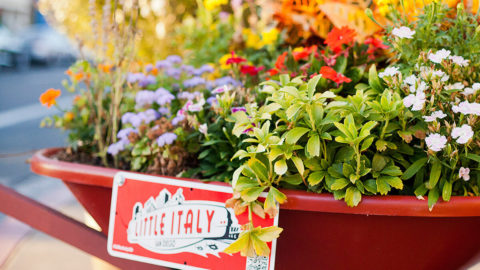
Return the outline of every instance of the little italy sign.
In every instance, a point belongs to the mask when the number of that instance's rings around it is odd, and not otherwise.
[[[238,254],[231,255],[221,252],[237,239],[241,231],[241,224],[247,223],[248,217],[245,213],[236,217],[233,210],[225,207],[225,201],[232,196],[231,187],[160,177],[156,177],[139,174],[120,172],[115,176],[113,188],[108,240],[108,251],[113,256],[181,269],[249,269],[270,270],[274,269],[275,240],[270,247],[272,251],[270,257],[246,258],[242,257]],[[253,224],[264,226],[277,225],[278,219],[262,219],[256,216]]]

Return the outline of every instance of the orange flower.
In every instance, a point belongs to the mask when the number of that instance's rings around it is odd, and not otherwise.
[[[73,79],[76,81],[79,81],[83,79],[84,75],[82,72],[79,72],[75,74],[74,75]]]
[[[75,115],[71,112],[66,112],[64,115],[64,119],[68,122],[73,120],[74,116]]]
[[[294,50],[293,55],[295,61],[302,60],[307,60],[310,56],[311,54],[316,52],[317,51],[317,47],[318,46],[314,45],[309,47],[303,49],[303,50],[296,52]]]
[[[66,75],[70,76],[74,75],[73,74],[72,70],[69,69],[68,68],[65,72]]]
[[[285,69],[286,68],[285,61],[287,54],[287,52],[282,53],[279,57],[278,55],[278,57],[275,64],[276,69],[281,70]]]
[[[338,53],[342,50],[342,45],[352,43],[356,34],[355,30],[351,29],[346,26],[343,26],[343,27],[339,29],[335,27],[333,30],[328,33],[327,37],[324,42],[324,44],[328,45],[332,50],[333,52]]]
[[[111,70],[113,66],[114,65],[104,64],[98,64],[97,68],[102,71],[106,73],[109,73]]]
[[[320,73],[324,78],[329,79],[333,81],[338,84],[340,84],[344,82],[348,83],[351,82],[351,79],[347,77],[340,73],[338,73],[333,69],[332,68],[327,66],[323,66],[320,71]]]
[[[61,90],[51,88],[42,93],[41,95],[39,99],[39,100],[41,104],[48,107],[49,108],[56,103],[56,98],[60,96],[61,94]]]
[[[155,66],[154,69],[153,67],[150,73],[155,76],[157,76],[159,71],[158,70]]]

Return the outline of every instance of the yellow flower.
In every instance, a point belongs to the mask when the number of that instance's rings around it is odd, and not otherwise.
[[[243,29],[243,33],[246,37],[246,47],[250,48],[259,49],[263,47],[264,45],[261,40],[259,36],[254,33],[249,29],[247,28],[248,29]]]
[[[64,118],[66,122],[69,122],[73,120],[74,116],[75,115],[71,112],[67,112],[64,114]]]
[[[298,47],[294,48],[293,52],[302,52],[304,49],[304,47]]]
[[[204,5],[206,9],[210,11],[213,10],[222,5],[228,4],[228,0],[204,0]]]
[[[262,40],[265,45],[269,45],[274,43],[277,41],[279,33],[279,30],[275,28],[273,28],[267,31],[263,31],[261,35],[262,35]]]
[[[224,70],[230,69],[231,65],[227,64],[226,63],[228,59],[232,57],[233,56],[229,53],[224,55],[219,59],[220,67],[223,71]]]

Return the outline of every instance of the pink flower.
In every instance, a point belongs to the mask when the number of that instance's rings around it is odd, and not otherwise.
[[[471,169],[467,168],[461,167],[459,170],[459,178],[463,178],[466,181],[468,181],[470,178],[469,174],[470,170]]]

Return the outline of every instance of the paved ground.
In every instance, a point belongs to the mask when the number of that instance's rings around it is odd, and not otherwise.
[[[13,188],[19,192],[26,195],[82,221],[89,218],[83,209],[59,180],[33,174],[29,168],[28,160],[34,151],[41,148],[66,145],[66,136],[58,130],[39,127],[40,119],[57,111],[53,108],[49,109],[41,106],[38,101],[40,94],[49,88],[61,88],[61,80],[66,79],[64,73],[65,67],[43,68],[32,69],[26,72],[0,71],[0,183]],[[98,267],[99,263],[86,253],[44,234],[33,230],[29,227],[0,213],[0,269],[4,270],[83,269],[106,269]],[[66,106],[71,102],[73,95],[67,92],[63,92],[58,104]]]

